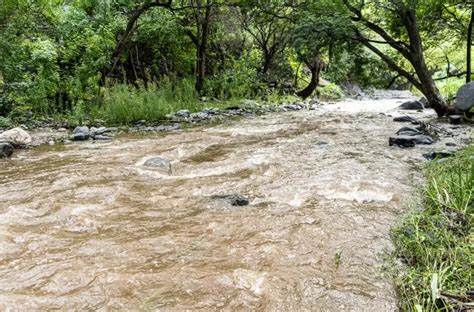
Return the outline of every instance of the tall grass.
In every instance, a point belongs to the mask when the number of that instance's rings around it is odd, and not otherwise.
[[[175,82],[166,80],[157,85],[150,85],[146,87],[135,88],[127,85],[116,85],[106,90],[105,94],[103,107],[96,113],[110,124],[130,124],[142,120],[149,122],[164,120],[166,115],[181,109],[188,109],[192,111],[196,111],[203,108],[204,104],[198,101],[194,89],[194,85],[191,80],[182,80]]]
[[[434,161],[426,168],[427,185],[424,191],[424,209],[410,213],[392,232],[392,237],[395,245],[396,255],[405,265],[404,269],[399,271],[396,279],[403,311],[446,311],[454,309],[474,308],[474,301],[465,294],[472,286],[472,267],[474,260],[472,249],[474,241],[474,234],[472,229],[474,206],[474,144],[445,162],[439,163]]]

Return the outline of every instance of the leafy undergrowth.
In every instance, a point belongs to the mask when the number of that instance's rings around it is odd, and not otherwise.
[[[427,185],[423,193],[423,201],[424,209],[415,211],[406,216],[400,224],[393,230],[392,235],[395,247],[396,257],[403,262],[404,267],[396,273],[396,281],[401,301],[401,308],[405,311],[466,311],[474,308],[474,298],[472,294],[472,265],[474,261],[472,250],[474,239],[474,234],[472,229],[474,205],[473,193],[474,189],[474,144],[470,147],[457,153],[455,157],[450,158],[443,162],[433,161],[428,165],[426,171]]]

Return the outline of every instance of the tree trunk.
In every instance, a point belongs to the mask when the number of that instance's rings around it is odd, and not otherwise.
[[[448,109],[445,101],[442,97],[426,64],[423,51],[422,42],[419,30],[415,11],[411,9],[400,10],[400,16],[409,36],[410,46],[409,52],[410,58],[408,59],[414,68],[419,80],[421,84],[421,91],[427,99],[430,105],[440,117],[445,115]]]
[[[206,70],[206,64],[207,48],[209,36],[210,29],[211,11],[212,7],[208,4],[205,9],[204,17],[201,17],[201,11],[202,5],[201,1],[198,1],[198,6],[196,10],[197,35],[196,46],[196,80],[195,89],[199,96],[203,94]]]
[[[470,21],[467,32],[467,51],[466,60],[467,58],[466,67],[466,83],[467,83],[471,82],[472,68],[471,49],[472,51],[472,34],[474,22],[474,0],[471,0],[471,14]]]
[[[351,17],[354,22],[363,24],[366,27],[380,36],[389,45],[412,64],[418,79],[397,64],[395,60],[378,48],[355,27],[356,39],[362,43],[376,54],[392,69],[412,83],[418,89],[423,93],[428,100],[430,104],[439,116],[443,116],[447,113],[448,109],[445,101],[442,97],[428,68],[425,61],[421,37],[419,32],[416,11],[401,2],[398,5],[397,12],[403,25],[407,31],[409,42],[408,44],[394,38],[380,26],[366,19],[363,15],[361,9],[357,8],[350,4],[349,0],[343,0],[344,5],[356,16]]]
[[[316,89],[319,83],[319,79],[321,70],[322,69],[324,64],[323,63],[318,57],[317,59],[310,63],[306,63],[311,72],[311,80],[307,87],[297,93],[297,95],[305,99],[311,95]]]
[[[268,49],[264,49],[264,53],[263,64],[261,72],[262,74],[266,74],[269,70],[271,66],[273,59],[273,55],[271,55],[271,53],[266,50]]]
[[[152,2],[147,0],[143,5],[134,10],[127,21],[127,25],[124,31],[121,35],[116,45],[114,50],[111,55],[111,64],[109,67],[101,69],[102,75],[102,79],[100,80],[104,80],[108,75],[115,70],[121,54],[123,53],[127,45],[129,39],[135,29],[136,23],[142,14],[154,7],[160,7],[171,8],[172,0],[167,0],[167,2],[156,1]]]

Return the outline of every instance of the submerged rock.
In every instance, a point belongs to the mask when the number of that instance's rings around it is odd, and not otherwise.
[[[10,157],[13,153],[14,149],[12,145],[10,143],[2,142],[4,143],[0,143],[0,158],[6,158]]]
[[[0,142],[7,142],[15,146],[20,146],[25,145],[32,142],[32,138],[31,137],[26,131],[19,127],[18,127],[6,131],[0,134]]]
[[[413,100],[415,101],[409,101],[405,102],[398,107],[398,109],[407,110],[423,110],[424,108],[423,104],[419,101],[417,100]]]
[[[156,169],[161,172],[169,174],[171,174],[171,162],[168,160],[158,156],[156,156],[146,160],[143,164],[143,166],[152,168]]]
[[[247,198],[240,195],[232,194],[234,195],[219,195],[213,196],[213,198],[225,201],[226,202],[233,206],[245,206],[249,204],[249,200]]]
[[[425,135],[416,135],[412,136],[402,135],[396,135],[398,136],[393,136],[389,138],[389,145],[391,146],[395,145],[403,148],[406,147],[413,147],[417,144],[428,145],[435,143],[434,142],[433,138],[430,137]]]

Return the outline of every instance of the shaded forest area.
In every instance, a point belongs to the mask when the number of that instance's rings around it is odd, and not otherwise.
[[[459,87],[471,77],[470,51],[473,20],[472,2],[465,0],[383,1],[320,0],[308,1],[234,1],[230,2],[195,0],[186,1],[118,0],[2,0],[0,7],[0,117],[0,123],[20,122],[43,116],[67,116],[79,123],[86,114],[120,124],[120,116],[134,110],[142,111],[135,119],[159,119],[165,114],[180,108],[192,108],[201,99],[229,101],[247,98],[271,100],[290,95],[306,98],[315,94],[341,98],[343,90],[351,87],[412,89],[425,96],[440,116],[449,113],[448,105]]]

